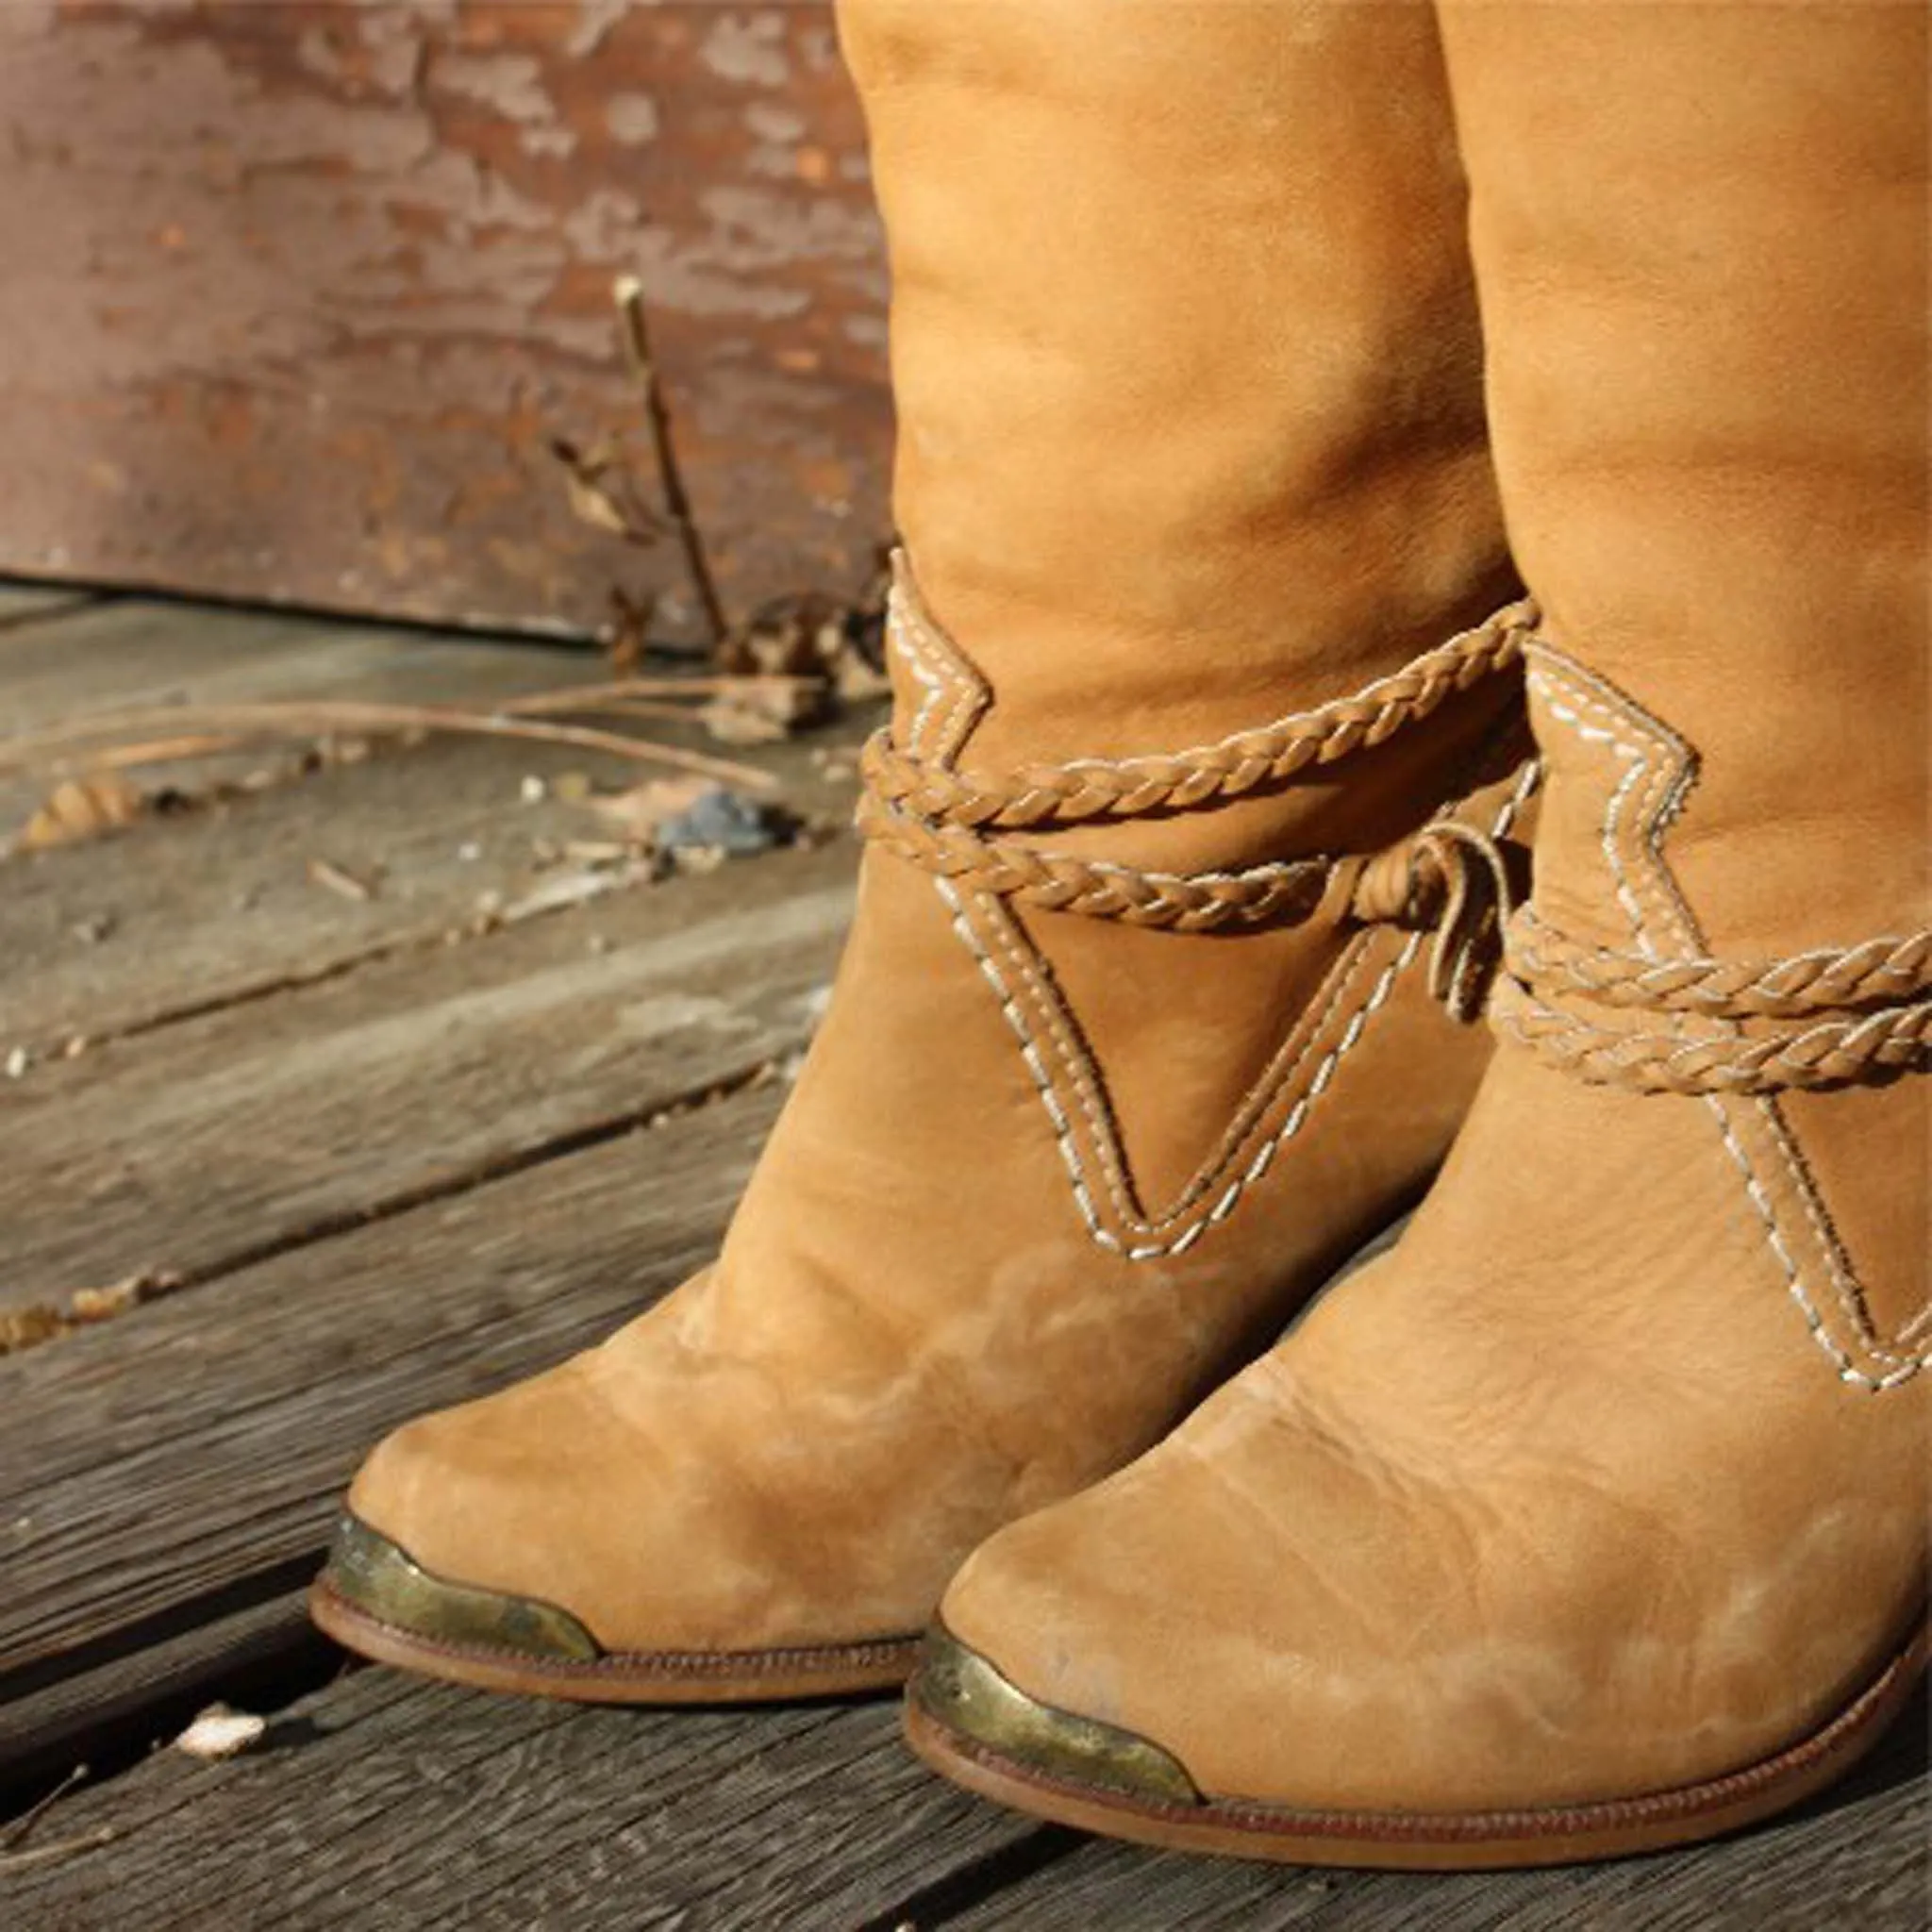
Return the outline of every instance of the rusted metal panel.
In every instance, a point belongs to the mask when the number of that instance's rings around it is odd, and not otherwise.
[[[545,441],[627,430],[648,468],[639,401],[619,356],[608,291],[620,273],[641,275],[691,493],[734,610],[779,591],[858,580],[887,521],[884,270],[856,103],[839,62],[828,8],[604,0],[6,0],[0,30],[0,570],[540,629],[595,625],[613,585],[673,592],[663,615],[680,618],[675,551],[638,552],[572,517]]]

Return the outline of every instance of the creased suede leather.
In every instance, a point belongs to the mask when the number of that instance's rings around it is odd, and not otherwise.
[[[1299,1328],[1130,1470],[993,1538],[965,1567],[941,1609],[948,1627],[1034,1699],[1137,1731],[1176,1756],[1206,1792],[1297,1807],[1456,1812],[1624,1798],[1724,1774],[1805,1740],[1880,1674],[1925,1614],[1928,1450],[1926,1078],[1765,1099],[1639,1094],[1557,1074],[1505,1043],[1438,1184],[1395,1250],[1318,1304]],[[1663,956],[1773,957],[1926,924],[1926,16],[1912,8],[1450,4],[1442,15],[1472,201],[1497,456],[1509,525],[1550,642],[1530,652],[1532,719],[1551,774],[1537,839],[1537,911],[1572,933]]]
[[[410,1424],[376,1450],[351,1491],[353,1510],[437,1574],[563,1605],[610,1650],[640,1652],[837,1643],[917,1630],[964,1553],[998,1525],[1117,1469],[1270,1339],[1315,1284],[1417,1192],[1454,1132],[1490,1048],[1479,1029],[1452,1025],[1424,990],[1418,935],[1349,924],[1340,898],[1303,926],[1244,934],[1148,933],[1050,912],[1009,916],[1043,963],[997,958],[1004,908],[954,907],[924,872],[874,849],[827,1019],[714,1266],[591,1353],[505,1393]],[[896,276],[892,347],[902,429],[896,508],[930,611],[987,703],[931,699],[934,668],[895,648],[895,732],[903,743],[939,732],[980,766],[1179,748],[1355,691],[1484,614],[1513,589],[1483,446],[1461,201],[1432,25],[1422,11],[1263,1],[1191,10],[1092,0],[946,8],[851,0],[841,25],[870,119]],[[1380,746],[1225,810],[1053,833],[1072,851],[1187,869],[1381,847],[1479,786],[1463,815],[1489,830],[1506,811],[1521,691],[1500,677]],[[1194,1191],[1198,1233],[1144,1260],[1103,1244],[1082,1215],[1068,1160],[1100,1166],[1098,1128],[1069,1157],[1035,1074],[1059,1052],[1046,1018],[1024,1053],[1012,1020],[1029,973],[1062,1000],[1069,1065],[1087,1057],[1097,1097],[1063,1103],[1111,1125],[1150,1215]],[[1244,1095],[1260,1084],[1274,1114],[1274,1158],[1223,1147]]]

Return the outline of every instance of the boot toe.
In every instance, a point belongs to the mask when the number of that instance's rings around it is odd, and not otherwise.
[[[994,1760],[1007,1774],[1128,1799],[1142,1806],[1191,1807],[1203,1803],[1203,1791],[1174,1740],[1162,1738],[1133,1681],[1124,1680],[1108,1634],[1150,1607],[1130,1581],[1104,1562],[1105,1532],[1097,1548],[1086,1533],[1104,1518],[1115,1481],[1016,1523],[981,1546],[957,1574],[929,1634],[910,1690],[914,1733],[936,1731],[942,1750]]]
[[[928,1634],[909,1694],[922,1719],[940,1727],[951,1749],[991,1755],[1008,1770],[1066,1785],[1109,1792],[1155,1806],[1197,1806],[1202,1796],[1179,1759],[1160,1745],[1124,1727],[1050,1705],[1028,1694],[941,1624]]]
[[[605,1655],[581,1607],[574,1610],[571,1573],[551,1545],[556,1526],[571,1514],[571,1496],[584,1486],[545,1446],[572,1437],[554,1428],[575,1377],[569,1367],[489,1398],[419,1418],[387,1437],[365,1460],[347,1497],[317,1590],[318,1604],[375,1624],[416,1642],[445,1650],[486,1651],[550,1662],[584,1663]]]
[[[323,1614],[334,1609],[430,1646],[574,1663],[594,1661],[609,1648],[593,1573],[599,1557],[596,1473],[618,1454],[605,1424],[586,1402],[581,1371],[574,1361],[487,1398],[417,1418],[382,1441],[365,1461],[351,1487],[316,1596]],[[649,1542],[649,1524],[639,1524],[639,1538]]]
[[[317,1589],[360,1615],[419,1641],[441,1648],[495,1651],[539,1661],[588,1664],[605,1654],[584,1624],[562,1607],[540,1599],[459,1582],[426,1570],[403,1546],[346,1510],[340,1520]]]

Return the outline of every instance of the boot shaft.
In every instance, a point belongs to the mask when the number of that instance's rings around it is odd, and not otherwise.
[[[1515,553],[1543,613],[1543,633],[1676,734],[1686,762],[1672,863],[1707,949],[1765,957],[1908,928],[1925,921],[1927,802],[1928,15],[1917,6],[1557,4],[1503,8],[1449,1],[1442,22],[1471,193],[1496,458]],[[1544,711],[1553,774],[1540,845],[1539,895],[1560,924],[1612,939],[1624,921],[1603,888],[1603,743]]]
[[[844,0],[841,34],[865,104],[894,272],[893,369],[900,421],[896,512],[933,613],[990,680],[996,702],[973,748],[986,765],[1185,745],[1352,691],[1489,613],[1512,589],[1484,444],[1475,316],[1463,236],[1463,193],[1429,11],[1318,0],[1224,0],[1211,7],[1090,0],[937,6],[915,0]]]
[[[1495,458],[1515,551],[1543,618],[1528,657],[1532,713],[1549,771],[1538,837],[1535,908],[1521,922],[1494,1013],[1503,1035],[1593,1083],[1703,1101],[1730,1212],[1763,1238],[1767,1267],[1848,1388],[1890,1391],[1919,1374],[1927,1315],[1928,1115],[1924,1079],[1928,1033],[1928,15],[1918,6],[1556,4],[1503,8],[1444,0],[1446,58],[1471,185],[1473,253],[1483,309]],[[1631,1115],[1631,1134],[1665,1133],[1658,1097]]]

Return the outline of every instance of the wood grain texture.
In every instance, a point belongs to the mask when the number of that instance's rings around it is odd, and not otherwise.
[[[16,1676],[13,1692],[0,1703],[0,1817],[7,1817],[55,1786],[76,1765],[84,1764],[99,1778],[167,1740],[212,1701],[253,1709],[259,1701],[290,1702],[290,1685],[321,1683],[340,1670],[340,1656],[308,1618],[305,1591],[298,1587],[225,1613],[204,1601],[174,1631],[150,1630],[148,1641],[75,1672],[51,1671],[38,1690]]]
[[[1926,1776],[1926,1707],[1922,1695],[1868,1762],[1844,1786],[1794,1815],[1723,1842],[1592,1867],[1496,1874],[1428,1875],[1302,1871],[1156,1854],[1094,1840],[1049,1870],[1012,1884],[956,1920],[958,1932],[1043,1932],[1043,1928],[1104,1926],[1128,1932],[1810,1932],[1838,1924],[1866,1932],[1924,1932],[1932,1916],[1932,1802]]]
[[[555,629],[593,625],[611,584],[675,589],[672,552],[637,553],[569,514],[545,439],[639,430],[638,401],[617,356],[608,291],[620,273],[642,277],[692,493],[735,608],[782,591],[860,582],[887,522],[883,263],[858,118],[824,4],[730,6],[712,0],[14,0],[0,9],[0,402],[9,431],[0,472],[0,565],[39,575],[183,588],[330,608]]]
[[[608,787],[636,784],[661,770],[572,749],[475,738],[434,737],[406,751],[388,745],[363,764],[328,766],[287,783],[292,752],[273,746],[223,764],[230,780],[264,772],[278,782],[208,809],[146,819],[115,837],[0,860],[0,1059],[18,1047],[39,1060],[75,1038],[101,1039],[341,968],[388,949],[438,941],[492,902],[519,908],[558,876],[539,847],[609,839],[610,826],[583,805],[523,797],[524,780],[582,774]],[[486,709],[510,696],[603,680],[604,666],[579,652],[470,641],[129,600],[0,640],[0,743],[10,730],[139,705],[340,699]],[[846,819],[855,789],[852,747],[876,719],[860,709],[806,739],[731,755],[774,775],[787,810],[833,826]],[[0,839],[39,802],[47,787],[0,776]],[[362,904],[318,886],[309,869],[322,858],[374,887]],[[702,753],[724,750],[697,729],[653,719],[641,731]],[[142,782],[205,787],[206,766],[144,773]]]
[[[295,704],[335,699],[389,705],[460,704],[479,710],[530,692],[597,681],[608,675],[590,654],[545,645],[449,639],[418,631],[131,599],[89,602],[0,632],[0,741],[112,712],[179,708],[187,730],[188,708],[222,704]],[[151,768],[136,775],[149,786],[232,781],[276,763],[275,745],[182,765]],[[0,853],[50,789],[48,775],[11,768],[0,771]],[[164,723],[143,736],[166,738],[172,728]]]
[[[456,948],[382,958],[358,973],[42,1065],[6,1088],[0,1116],[0,1212],[8,1261],[0,1306],[58,1298],[144,1273],[203,1275],[503,1168],[571,1137],[604,1131],[792,1052],[808,1034],[850,914],[854,854],[843,846],[774,854],[740,870],[614,895],[567,918],[532,923]]]
[[[589,654],[539,643],[514,643],[286,614],[115,597],[48,608],[34,621],[0,631],[0,739],[91,716],[157,706],[341,698],[381,703],[425,703],[445,691],[475,704],[608,675]]]
[[[38,621],[76,608],[87,600],[87,593],[58,588],[26,584],[0,583],[0,630],[31,621]]]
[[[526,776],[554,780],[591,765],[580,753],[444,739],[350,768],[334,767],[206,812],[154,819],[110,840],[17,857],[0,874],[0,1058],[18,1044],[37,1060],[56,1056],[76,1036],[94,1041],[324,976],[392,951],[439,945],[495,908],[520,921],[547,893],[584,874],[580,862],[551,858],[573,841],[608,841],[610,827],[588,809],[552,796],[525,805],[519,791]],[[756,761],[782,774],[781,802],[842,842],[853,792],[849,776],[829,778],[808,760],[818,743]],[[323,859],[369,883],[372,895],[360,902],[318,884],[309,866]],[[654,889],[677,900],[688,881],[671,878]]]
[[[52,1932],[110,1932],[138,1899],[143,1932],[268,1932],[280,1927],[429,1932],[825,1932],[900,1924],[897,1901],[952,1872],[969,1871],[1030,1835],[1027,1827],[928,1777],[898,1742],[891,1703],[736,1712],[589,1710],[484,1696],[366,1671],[279,1714],[261,1748],[221,1765],[198,1765],[172,1752],[63,1805],[41,1830],[45,1840],[111,1826],[113,1842],[57,1865],[0,1879],[0,1916]]]
[[[40,1689],[50,1658],[93,1669],[103,1648],[164,1619],[171,1629],[195,1622],[201,1604],[225,1615],[239,1588],[321,1553],[342,1487],[374,1440],[415,1412],[479,1395],[590,1344],[709,1258],[783,1092],[777,1083],[328,1241],[317,1241],[70,1338],[0,1360],[0,1525],[7,1588],[0,1594],[0,1704],[20,1689],[22,1672]]]

